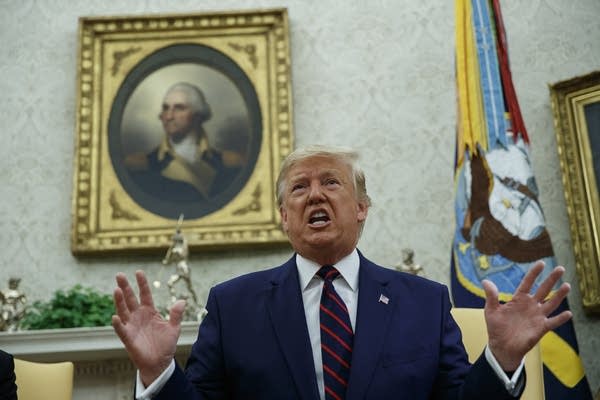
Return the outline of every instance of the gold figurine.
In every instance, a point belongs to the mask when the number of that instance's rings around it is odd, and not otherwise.
[[[16,331],[20,321],[24,315],[26,310],[26,304],[27,300],[25,294],[21,293],[18,289],[21,280],[20,278],[10,277],[8,288],[0,292],[0,303],[1,307],[0,314],[0,331]]]
[[[405,247],[402,251],[402,264],[395,267],[398,270],[416,275],[423,273],[423,268],[418,264],[414,264],[414,250]]]
[[[172,242],[165,255],[161,263],[165,266],[175,264],[175,272],[168,278],[167,285],[169,291],[171,304],[180,299],[185,299],[187,302],[185,317],[186,319],[199,320],[206,314],[204,307],[200,305],[195,291],[192,285],[191,276],[191,271],[188,265],[188,259],[189,253],[187,240],[183,234],[181,229],[181,225],[183,221],[183,215],[180,215],[174,235],[172,237]],[[177,293],[176,286],[179,281],[184,281],[188,293],[183,295]],[[154,281],[154,287],[160,287],[160,281]]]

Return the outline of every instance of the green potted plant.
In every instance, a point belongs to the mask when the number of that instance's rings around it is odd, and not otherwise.
[[[20,329],[31,330],[105,326],[111,324],[111,318],[114,313],[113,299],[110,295],[101,293],[94,288],[85,288],[78,284],[66,291],[60,290],[56,291],[50,301],[36,301],[29,306],[19,325]]]

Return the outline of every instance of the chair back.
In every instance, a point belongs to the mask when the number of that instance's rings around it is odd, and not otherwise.
[[[463,343],[468,354],[469,361],[473,362],[480,356],[484,349],[488,339],[486,326],[483,309],[459,308],[453,308],[451,312],[454,318],[461,330],[463,338]],[[525,368],[527,376],[526,385],[525,389],[520,400],[544,400],[543,366],[542,365],[540,345],[538,344],[525,356]]]
[[[45,363],[39,363],[15,359],[15,370],[18,400],[39,400],[43,399],[62,400],[71,400],[73,388],[74,366],[73,362]]]

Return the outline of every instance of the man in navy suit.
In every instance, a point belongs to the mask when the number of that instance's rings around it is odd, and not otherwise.
[[[534,293],[529,293],[544,266],[539,262],[525,277],[509,303],[500,305],[497,288],[489,281],[484,282],[486,297],[485,312],[489,335],[487,348],[472,366],[468,363],[458,327],[450,314],[451,306],[446,286],[422,278],[379,266],[368,260],[356,248],[370,205],[363,173],[357,165],[357,153],[337,148],[312,147],[295,151],[284,162],[277,183],[277,195],[283,227],[295,252],[287,262],[275,268],[242,276],[216,286],[210,292],[207,303],[208,314],[200,326],[198,335],[184,372],[173,360],[185,303],[180,301],[171,308],[169,320],[163,320],[154,306],[148,282],[141,271],[136,272],[139,300],[123,274],[118,274],[114,296],[117,314],[113,318],[113,326],[139,371],[135,394],[138,399],[455,399],[510,399],[519,397],[524,387],[523,357],[545,333],[568,320],[571,312],[548,317],[570,291],[567,282],[561,285],[550,300],[545,300],[565,270],[558,266]],[[347,310],[353,338],[347,378],[333,373],[322,364],[327,356],[321,338],[320,301],[324,281],[316,273],[324,265],[333,266],[340,274],[332,283]],[[326,383],[332,376],[343,385],[344,393],[334,395]]]

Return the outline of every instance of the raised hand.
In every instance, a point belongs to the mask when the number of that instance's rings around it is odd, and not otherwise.
[[[142,382],[147,387],[169,366],[175,354],[176,346],[180,334],[182,317],[186,302],[182,300],[175,302],[170,311],[169,320],[164,320],[154,305],[150,287],[143,271],[136,271],[136,278],[139,290],[139,302],[124,273],[116,274],[117,287],[114,291],[114,299],[116,314],[112,318],[112,326],[124,345],[130,358],[139,371]]]
[[[538,261],[527,273],[520,283],[511,300],[505,304],[501,304],[498,299],[498,290],[495,284],[487,280],[483,280],[483,286],[486,294],[485,315],[488,333],[488,344],[490,349],[502,368],[507,371],[514,371],[519,365],[525,354],[534,347],[544,334],[568,321],[572,316],[571,311],[564,311],[554,317],[548,317],[561,303],[570,291],[569,283],[563,283],[549,299],[548,296],[565,271],[562,266],[556,267],[540,285],[534,294],[529,294],[533,284],[544,268],[544,262]]]

